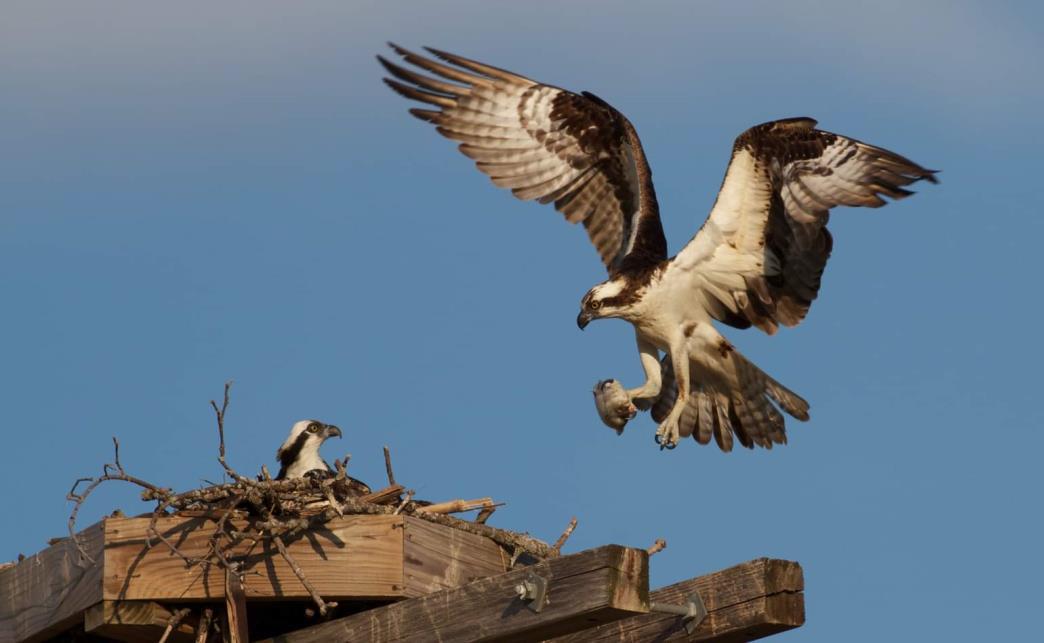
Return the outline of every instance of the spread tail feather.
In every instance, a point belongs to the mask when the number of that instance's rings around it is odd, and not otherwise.
[[[752,448],[756,445],[770,450],[774,444],[786,444],[785,421],[780,409],[798,420],[806,421],[809,417],[809,405],[804,399],[775,380],[732,348],[724,354],[717,365],[722,372],[708,372],[695,362],[691,363],[693,375],[688,399],[680,417],[679,428],[681,437],[692,436],[699,444],[708,444],[713,437],[722,451],[731,451],[735,440],[745,447]],[[652,417],[657,422],[663,422],[677,401],[677,389],[670,357],[665,357],[661,363],[663,383],[661,394],[652,406]]]

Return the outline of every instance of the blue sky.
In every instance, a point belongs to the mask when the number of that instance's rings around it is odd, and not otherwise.
[[[1032,5],[959,2],[797,3],[457,2],[413,6],[383,2],[7,3],[0,24],[0,243],[0,391],[4,412],[3,509],[20,527],[0,531],[0,560],[31,553],[64,531],[71,480],[99,472],[117,434],[128,470],[163,485],[186,488],[220,476],[209,400],[235,379],[227,430],[231,463],[244,472],[269,464],[293,421],[314,416],[345,428],[345,439],[327,445],[328,459],[350,451],[354,476],[381,483],[381,445],[391,446],[398,477],[432,500],[491,495],[505,503],[494,523],[553,540],[574,514],[581,522],[568,551],[611,542],[645,547],[664,537],[669,547],[652,559],[652,582],[658,586],[764,555],[799,560],[806,571],[807,624],[781,641],[990,640],[1025,637],[1024,615],[1039,611],[1042,572],[1040,357],[1040,143],[1042,10]],[[594,381],[614,376],[633,386],[642,377],[629,327],[621,322],[597,322],[581,334],[574,324],[579,298],[604,274],[581,229],[565,225],[551,208],[518,202],[495,188],[382,85],[375,58],[386,40],[447,48],[569,89],[594,91],[630,116],[650,158],[672,254],[693,234],[713,203],[734,137],[751,124],[786,116],[813,115],[823,127],[884,146],[941,171],[941,184],[881,210],[836,210],[831,221],[836,243],[820,297],[804,325],[769,338],[752,331],[726,331],[741,351],[812,403],[811,422],[790,422],[788,447],[727,454],[688,441],[671,453],[656,450],[648,417],[634,421],[620,439],[600,425],[589,396]],[[81,514],[84,527],[115,507],[145,512],[132,490],[104,487]]]

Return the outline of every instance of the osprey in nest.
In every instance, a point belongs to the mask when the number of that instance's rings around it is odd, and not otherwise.
[[[756,125],[738,136],[715,206],[697,233],[677,255],[669,258],[650,170],[635,129],[623,114],[590,92],[574,93],[491,66],[431,48],[436,61],[392,45],[398,55],[430,76],[377,57],[394,79],[384,81],[401,95],[433,106],[409,110],[415,117],[433,124],[441,135],[460,143],[459,150],[498,186],[510,189],[520,199],[551,203],[571,223],[582,223],[608,271],[608,279],[590,289],[582,298],[577,323],[582,330],[592,319],[620,318],[633,324],[646,382],[626,390],[613,379],[598,383],[594,392],[604,422],[619,432],[638,409],[651,409],[661,447],[672,448],[685,436],[705,445],[713,437],[723,451],[732,450],[734,438],[747,448],[786,442],[783,411],[800,420],[808,420],[808,403],[747,360],[714,328],[713,319],[741,330],[754,326],[769,334],[801,322],[817,294],[833,241],[826,227],[830,209],[838,205],[878,207],[913,193],[903,188],[921,179],[936,183],[933,172],[893,152],[817,128],[812,118],[792,118]]]
[[[276,457],[280,464],[280,469],[275,480],[306,478],[323,480],[334,477],[336,473],[322,457],[319,449],[328,438],[342,436],[341,430],[336,426],[310,419],[296,422],[292,427],[287,438],[276,452]],[[364,495],[370,493],[370,489],[365,483],[348,476],[347,481],[352,495]]]

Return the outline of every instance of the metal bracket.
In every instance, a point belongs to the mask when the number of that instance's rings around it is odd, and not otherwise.
[[[654,612],[672,614],[682,616],[685,628],[688,634],[693,634],[697,628],[705,618],[707,614],[707,610],[701,596],[697,591],[689,596],[688,604],[682,605],[669,604],[654,602],[650,602],[650,611]]]
[[[545,578],[534,573],[530,572],[515,588],[521,600],[529,602],[529,608],[538,613],[549,603],[548,590],[548,582]]]

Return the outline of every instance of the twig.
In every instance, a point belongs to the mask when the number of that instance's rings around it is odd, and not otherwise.
[[[351,454],[346,454],[342,461],[335,459],[334,463],[336,472],[336,479],[342,480],[347,478],[347,465],[351,458]]]
[[[74,503],[68,523],[69,533],[83,560],[95,562],[75,531],[75,522],[80,508],[88,497],[102,482],[119,479],[140,487],[142,500],[156,502],[146,532],[146,546],[151,547],[156,539],[189,567],[197,565],[224,570],[227,574],[240,575],[240,565],[232,554],[245,542],[274,541],[279,551],[323,615],[337,603],[325,602],[286,548],[286,543],[342,515],[407,515],[488,538],[512,553],[512,565],[522,553],[539,560],[555,557],[577,524],[575,518],[554,546],[524,534],[493,528],[483,523],[498,505],[489,498],[450,501],[433,505],[414,501],[415,492],[396,484],[389,449],[385,447],[385,463],[390,485],[383,489],[360,496],[360,483],[347,475],[348,456],[337,462],[337,475],[323,480],[308,478],[272,480],[265,466],[259,479],[241,476],[228,464],[224,430],[224,423],[230,401],[231,382],[225,384],[222,404],[212,401],[219,435],[218,460],[230,481],[177,493],[128,474],[121,461],[119,440],[113,438],[114,454],[112,463],[104,464],[101,477],[77,479],[66,497]],[[182,550],[160,519],[171,515],[196,517],[212,521],[214,526],[203,551]],[[205,642],[208,632],[217,627],[212,613],[204,612],[196,629],[196,640]],[[475,510],[481,510],[476,522],[465,521],[439,512]],[[180,623],[172,617],[171,624],[164,635],[168,639]]]
[[[404,488],[400,485],[396,484],[363,496],[359,496],[356,500],[363,503],[384,504],[394,500],[399,500]]]
[[[220,409],[214,399],[209,402],[215,413],[219,435],[219,455],[218,460],[228,475],[238,482],[248,482],[248,480],[239,474],[227,463],[226,456],[224,429],[224,421],[230,399],[230,391],[232,380],[225,382],[224,389],[223,402]]]
[[[519,533],[459,519],[449,515],[418,512],[411,513],[414,517],[464,531],[491,539],[507,549],[518,549],[538,559],[545,559],[558,557],[559,553],[548,544],[525,533]],[[375,507],[375,509],[388,509],[385,507]]]
[[[166,627],[158,642],[159,643],[166,643],[167,639],[175,628],[191,611],[189,608],[183,608],[174,612],[168,620]]]
[[[111,480],[121,480],[142,487],[152,496],[163,499],[172,493],[169,489],[161,488],[137,477],[126,474],[119,460],[119,443],[113,436],[114,450],[114,464],[103,464],[103,474],[96,478],[79,478],[74,482],[67,495],[66,499],[75,503],[67,523],[70,536],[82,559],[94,564],[95,560],[90,556],[78,537],[75,530],[75,523],[79,511],[89,495],[102,483]],[[83,492],[77,493],[77,488],[84,482],[90,483]]]
[[[318,607],[320,615],[325,616],[329,609],[336,608],[339,603],[333,602],[326,602],[307,578],[299,565],[289,552],[285,544],[280,536],[277,535],[272,537],[272,541],[276,544],[278,550]]]
[[[398,507],[394,510],[393,515],[397,515],[405,508],[407,504],[411,502],[414,494],[414,490],[408,490],[405,495]]]
[[[661,551],[666,548],[667,544],[666,540],[659,538],[646,550],[649,556],[651,556]]]
[[[487,497],[473,500],[466,500],[460,499],[419,507],[417,511],[436,513],[459,513],[479,509],[491,508],[496,506],[492,498]]]
[[[329,505],[331,507],[336,511],[339,517],[344,515],[344,511],[341,503],[337,500],[331,487],[327,485],[323,485],[323,494]]]
[[[116,468],[120,474],[126,474],[120,462],[119,455],[119,443],[116,437],[112,435],[112,439],[114,446],[114,464]]]
[[[204,608],[195,632],[195,643],[205,643],[209,634],[211,624],[213,617],[213,612],[212,608]]]
[[[181,551],[176,545],[164,536],[156,529],[150,525],[146,530],[146,539],[155,537],[161,542],[170,550],[172,554],[177,556],[183,560],[188,568],[201,563],[205,567],[211,564],[209,560],[201,559],[188,556]],[[152,545],[147,544],[147,547]]]
[[[397,484],[395,479],[391,462],[390,450],[388,446],[384,445],[383,449],[387,476],[389,485],[393,486]]]
[[[553,550],[560,553],[561,549],[576,528],[578,523],[576,518],[573,517],[563,532],[552,547]]]

